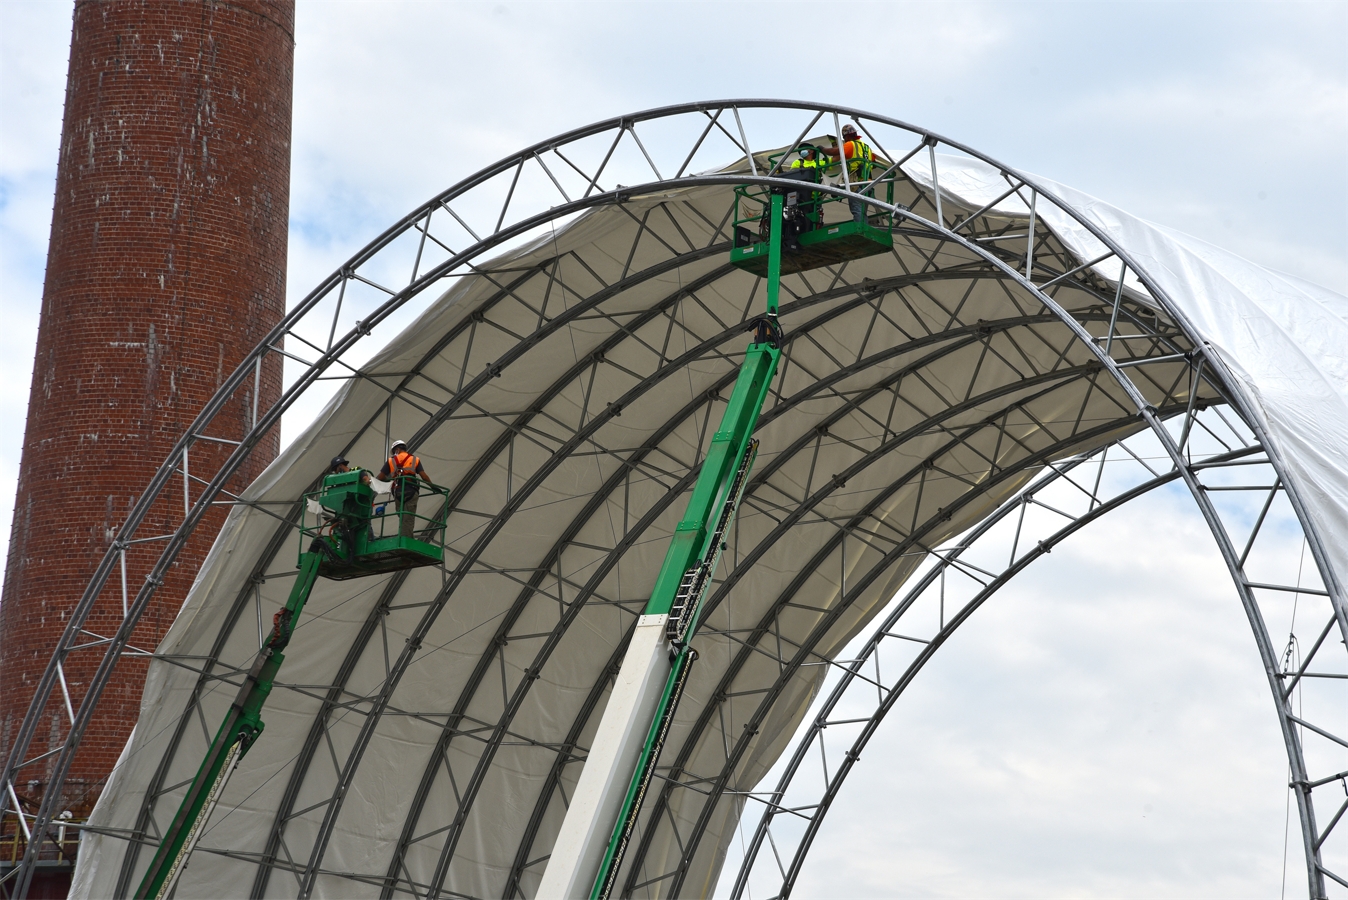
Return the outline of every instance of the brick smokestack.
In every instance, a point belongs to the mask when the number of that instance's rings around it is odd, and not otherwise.
[[[179,437],[219,385],[283,315],[287,237],[293,54],[294,0],[77,0],[48,260],[20,474],[0,610],[0,760],[6,758],[56,640],[88,579],[116,535],[117,526]],[[142,661],[123,661],[105,692],[70,773],[63,802],[77,818],[88,814],[136,719],[145,669]],[[132,643],[153,649],[171,623],[224,517],[222,512],[205,520],[154,599]],[[69,724],[58,689],[29,749],[34,756],[63,739]],[[75,705],[84,694],[102,653],[73,653],[64,667]],[[138,532],[142,536],[171,532],[182,518],[181,484],[171,502],[161,501]],[[120,593],[107,589],[86,628],[111,636],[122,618]],[[251,397],[240,396],[211,432],[237,441],[250,421]],[[41,764],[16,772],[17,788],[35,807],[51,771]],[[229,488],[242,490],[277,453],[278,435],[273,433]],[[133,596],[162,545],[148,545],[131,559],[128,584]],[[263,369],[261,406],[267,409],[282,389],[279,359]],[[212,471],[214,462],[203,450],[199,471]]]

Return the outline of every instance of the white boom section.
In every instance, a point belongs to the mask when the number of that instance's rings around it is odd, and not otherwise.
[[[568,900],[589,898],[597,872],[611,836],[670,669],[665,631],[668,615],[641,615],[619,670],[616,681],[540,885],[536,900]]]

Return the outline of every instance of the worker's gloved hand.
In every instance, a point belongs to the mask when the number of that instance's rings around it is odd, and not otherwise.
[[[374,514],[380,516],[385,514],[386,505],[382,504],[374,507]]]

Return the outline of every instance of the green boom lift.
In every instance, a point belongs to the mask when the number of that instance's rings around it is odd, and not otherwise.
[[[892,251],[893,214],[869,214],[860,221],[853,220],[845,198],[811,189],[809,185],[821,184],[840,165],[799,165],[802,151],[821,159],[824,148],[805,142],[793,152],[773,155],[768,160],[777,170],[773,177],[799,182],[800,188],[773,186],[740,186],[735,192],[734,246],[731,255],[732,265],[769,279],[769,258],[772,251],[768,234],[771,219],[782,225],[780,274],[790,274]],[[895,181],[891,176],[872,181],[873,160],[858,164],[856,176],[862,180],[850,184],[851,190],[871,199],[881,195],[887,203],[894,204]],[[771,196],[783,197],[783,212],[774,218],[767,215]]]
[[[808,185],[822,183],[825,167],[782,167],[781,161],[801,158],[800,150],[819,150],[806,143],[796,149],[770,158],[776,177],[800,182],[800,186],[741,186],[735,190],[735,239],[730,262],[735,266],[767,278],[767,314],[756,321],[754,338],[747,350],[732,395],[706,455],[685,514],[676,529],[644,615],[668,615],[666,626],[671,667],[590,893],[591,900],[607,900],[614,889],[623,858],[691,668],[698,655],[689,643],[699,624],[703,602],[726,545],[726,535],[741,502],[759,445],[752,437],[781,353],[782,336],[778,323],[780,276],[891,251],[892,213],[854,220],[845,198],[813,190]],[[894,181],[871,182],[869,169],[852,190],[875,198],[877,186],[884,188],[886,202],[893,203]]]
[[[421,566],[442,564],[445,505],[433,519],[394,512],[384,514],[385,506],[374,506],[375,492],[365,471],[354,470],[325,476],[319,491],[306,494],[300,533],[301,541],[297,576],[286,605],[275,615],[272,632],[262,645],[156,853],[134,897],[145,900],[169,897],[231,774],[264,730],[261,712],[275,680],[300,615],[319,577],[341,580]],[[405,514],[420,528],[416,536],[401,535],[398,520]],[[424,495],[445,495],[442,487],[417,485]],[[310,513],[316,513],[314,522],[307,521]]]

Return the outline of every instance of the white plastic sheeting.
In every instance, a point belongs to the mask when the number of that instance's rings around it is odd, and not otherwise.
[[[376,468],[389,436],[413,435],[430,476],[457,491],[447,527],[448,567],[318,585],[264,715],[268,727],[227,789],[176,896],[295,896],[307,885],[320,897],[400,895],[532,896],[602,708],[611,672],[653,580],[745,340],[741,325],[762,307],[757,278],[727,267],[720,229],[730,191],[686,188],[597,210],[460,280],[369,363],[246,494],[261,503],[295,502],[336,452]],[[708,786],[750,791],[788,744],[834,655],[886,602],[934,544],[975,524],[1051,459],[1109,442],[1141,427],[1127,400],[1065,326],[967,250],[910,232],[892,254],[784,279],[783,325],[792,340],[758,434],[763,449],[699,646],[701,655],[662,758],[668,777],[690,786],[652,797],[621,882],[661,897],[689,839],[700,841],[682,867],[681,895],[710,892],[741,809],[739,800],[706,802]],[[1241,379],[1307,504],[1323,525],[1339,573],[1348,572],[1348,484],[1344,298],[1268,271],[1056,185],[1052,189],[1115,236]],[[92,818],[106,833],[86,834],[72,896],[102,897],[138,880],[151,852],[132,862],[118,829],[153,835],[170,819],[269,617],[288,592],[297,544],[266,510],[236,507],[149,671],[139,725]],[[1001,193],[1006,183],[983,165],[943,156],[938,163],[945,203],[972,211]],[[1138,384],[1157,408],[1174,413],[1188,401],[1184,363],[1151,363]],[[1094,240],[1069,218],[1039,209],[1061,245],[1082,261],[1099,256]],[[1100,295],[1065,283],[1054,298],[1083,321],[1099,323]],[[1024,225],[1024,207],[1007,206],[1003,218]],[[913,181],[930,184],[929,172],[911,165]]]
[[[1320,532],[1340,585],[1348,585],[1348,297],[1291,275],[1265,268],[1192,236],[1143,220],[1078,190],[1032,174],[1032,180],[1099,229],[1135,262],[1184,317],[1186,325],[1217,353],[1237,380]],[[942,191],[976,210],[1004,192],[1007,182],[995,168],[975,159],[938,153],[937,172]],[[1052,204],[1041,204],[1036,211],[1081,261],[1096,259],[1109,250],[1077,220]],[[904,169],[923,184],[932,183],[930,163],[920,153]],[[1027,216],[1027,206],[1014,195],[994,208]],[[1100,275],[1117,284],[1120,263],[1115,258],[1097,268]],[[1125,288],[1140,287],[1134,272],[1125,276]]]

